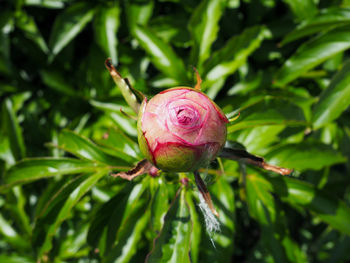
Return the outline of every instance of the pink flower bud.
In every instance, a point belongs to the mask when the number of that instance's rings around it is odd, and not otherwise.
[[[195,89],[184,87],[176,87],[178,88],[169,89],[159,93],[148,102],[145,100],[142,105],[140,110],[138,122],[138,139],[141,151],[146,157],[151,162],[158,168],[165,171],[182,172],[187,172],[196,170],[201,166],[205,166],[216,157],[224,145],[227,133],[226,124],[228,121],[221,109],[209,98],[203,93]]]

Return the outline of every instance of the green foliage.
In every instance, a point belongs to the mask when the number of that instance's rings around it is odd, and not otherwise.
[[[0,262],[144,262],[229,262],[348,262],[350,245],[350,120],[350,81],[349,77],[350,19],[350,1],[252,0],[155,1],[133,0],[128,1],[34,0],[1,1],[0,23]],[[283,177],[239,162],[218,159],[202,170],[221,224],[221,232],[210,236],[206,230],[193,175],[162,173],[157,178],[146,174],[129,182],[110,175],[131,169],[142,157],[137,144],[136,121],[121,112],[135,117],[134,108],[129,107],[123,97],[128,91],[128,83],[121,79],[124,90],[117,88],[104,65],[108,56],[123,77],[127,77],[133,86],[149,97],[173,85],[195,86],[193,67],[197,68],[203,80],[202,89],[221,106],[228,117],[241,116],[228,125],[228,139],[243,145],[251,153],[264,157],[268,163],[294,169],[293,175]]]

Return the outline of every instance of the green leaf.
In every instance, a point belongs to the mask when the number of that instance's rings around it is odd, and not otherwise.
[[[191,262],[196,263],[198,263],[201,249],[200,243],[201,241],[202,226],[201,222],[199,218],[199,215],[196,209],[197,206],[194,201],[193,195],[193,191],[186,191],[186,201],[189,207],[190,217],[192,222],[191,243]]]
[[[183,14],[175,13],[177,14],[164,15],[153,18],[150,22],[149,26],[155,31],[158,36],[166,42],[174,44],[177,47],[188,48],[191,44],[190,33],[184,29],[187,25],[187,14]]]
[[[48,87],[65,95],[69,96],[74,97],[78,95],[78,92],[74,89],[72,85],[67,79],[66,74],[57,70],[47,69],[45,70],[41,70],[40,73],[42,80]]]
[[[113,221],[114,225],[119,227],[122,219],[122,213],[124,213],[127,202],[128,197],[132,189],[132,185],[128,182],[123,189],[123,190],[114,195],[109,201],[105,203],[98,209],[93,217],[89,228],[87,237],[87,241],[89,245],[95,248],[97,247],[103,234],[105,233],[108,224],[111,219],[116,212],[120,216]]]
[[[0,14],[0,72],[5,74],[7,75],[11,75],[12,73],[12,65],[10,57],[10,46],[11,48],[10,41],[11,41],[10,34],[13,30],[14,19],[13,14],[11,11],[4,9]]]
[[[304,73],[320,64],[328,59],[341,52],[350,48],[350,37],[348,33],[350,28],[349,26],[345,26],[331,31],[324,34],[304,44],[297,50],[295,54],[290,57],[284,64],[277,74],[275,84],[279,86],[284,86],[300,76]]]
[[[225,0],[205,0],[200,3],[193,13],[192,17],[189,24],[189,30],[191,31],[194,44],[192,51],[193,52],[192,57],[193,57],[192,62],[194,64],[200,69],[204,61],[209,58],[211,51],[211,47],[213,43],[216,39],[218,34],[219,28],[219,22],[225,8]]]
[[[119,27],[120,19],[119,20],[120,12],[120,8],[118,4],[114,2],[112,6],[105,7],[101,5],[97,11],[94,20],[94,27],[95,37],[96,41],[107,55],[112,59],[113,64],[117,64],[117,32]]]
[[[56,199],[65,201],[62,207],[58,209],[56,207],[54,212],[56,216],[52,223],[51,219],[43,217],[41,220],[37,221],[37,227],[42,228],[46,222],[47,230],[46,228],[44,236],[42,239],[42,244],[39,250],[39,259],[46,253],[51,250],[52,246],[52,240],[55,235],[57,230],[64,220],[71,216],[71,211],[78,202],[102,177],[106,175],[107,170],[102,170],[97,173],[90,175],[81,176],[81,180],[73,181],[72,182],[74,185],[76,181],[80,183],[71,188],[72,191],[67,192],[63,190],[58,193],[54,198],[53,201]],[[49,223],[45,220],[50,220]],[[69,187],[69,183],[66,187]]]
[[[306,21],[299,26],[294,30],[288,34],[286,36],[283,40],[281,44],[284,45],[291,42],[301,38],[307,36],[317,33],[327,31],[336,27],[346,25],[350,23],[350,8],[345,8],[330,8],[322,10],[320,12],[318,15]]]
[[[185,197],[185,190],[181,188],[181,192],[177,194],[176,198],[165,218],[165,223],[160,235],[155,241],[155,245],[152,250],[148,257],[148,261],[146,261],[150,263],[157,262],[190,262],[191,237],[192,221],[191,223],[190,212]]]
[[[136,161],[142,159],[142,157],[139,151],[139,147],[137,143],[124,134],[121,130],[117,129],[112,129],[107,133],[107,137],[97,142],[105,147],[104,151],[114,156],[121,158],[126,161],[131,163]]]
[[[43,52],[43,53],[48,54],[49,50],[46,43],[39,30],[33,18],[34,17],[28,16],[23,10],[17,17],[16,22],[16,26],[23,31],[25,37],[33,41]]]
[[[94,14],[94,10],[89,3],[81,2],[73,4],[68,8],[58,15],[53,26],[50,37],[49,44],[51,52],[49,59],[51,62],[57,54],[77,36],[92,19]]]
[[[128,220],[126,226],[124,223],[122,230],[118,235],[117,245],[111,249],[106,257],[102,262],[105,263],[128,263],[137,250],[138,244],[142,237],[144,231],[146,230],[147,224],[149,222],[150,212],[145,209],[147,206],[144,205],[141,209],[138,209],[135,213],[134,211]]]
[[[125,7],[127,18],[128,25],[130,30],[130,32],[134,32],[135,28],[136,30],[137,25],[146,25],[151,17],[153,12],[154,6],[154,1],[152,0],[148,0],[150,1],[129,1],[125,2]]]
[[[12,190],[7,193],[7,200],[6,205],[11,212],[11,217],[14,221],[15,223],[18,227],[18,231],[20,232],[23,239],[26,239],[26,237],[30,237],[32,234],[32,230],[30,221],[31,221],[26,209],[28,205],[29,201],[26,196],[25,193],[20,186],[16,186],[11,189]]]
[[[265,96],[258,100],[248,104],[248,106],[243,106],[239,111],[241,114],[237,121],[233,123],[228,125],[228,134],[236,131],[262,126],[278,125],[303,126],[307,125],[305,118],[304,113],[301,108],[295,105],[294,97],[291,96],[290,99],[278,96]]]
[[[162,228],[164,224],[164,218],[169,207],[169,203],[168,190],[166,183],[166,182],[163,178],[159,177],[151,181],[151,185],[154,189],[153,190],[154,192],[151,205],[151,213],[152,231],[154,235],[158,235],[156,234],[159,233]]]
[[[348,235],[350,234],[350,208],[342,201],[324,191],[319,190],[309,183],[286,177],[280,177],[276,178],[266,177],[267,180],[271,182],[275,193],[281,197],[283,201],[308,209],[315,214],[322,220],[327,223],[332,227]]]
[[[30,244],[24,238],[20,236],[17,232],[5,218],[0,214],[0,235],[1,235],[3,240],[4,240],[17,250],[22,250],[30,248]],[[1,255],[0,258],[1,260]]]
[[[119,209],[115,209],[109,219],[106,230],[106,234],[104,247],[102,252],[108,260],[112,260],[120,255],[121,255],[120,249],[126,245],[129,234],[127,230],[125,234],[125,229],[129,229],[134,227],[135,223],[134,219],[138,219],[142,216],[139,215],[140,209],[143,211],[142,214],[146,213],[144,209],[146,200],[145,195],[147,194],[146,190],[149,186],[150,177],[146,177],[142,182],[135,185],[126,200],[123,198],[121,204],[116,207]],[[130,257],[135,251],[129,248],[130,252],[123,256]],[[121,216],[121,211],[123,212]],[[119,242],[122,240],[122,243]]]
[[[19,255],[13,254],[7,255],[4,254],[0,255],[0,262],[13,263],[35,263],[36,261],[32,258]]]
[[[3,117],[4,122],[2,124],[9,139],[11,151],[16,160],[19,160],[25,157],[26,153],[26,150],[22,133],[22,131],[15,113],[13,107],[12,101],[8,98],[4,100],[3,109],[3,113],[4,119]]]
[[[266,27],[261,26],[257,26],[246,29],[242,34],[233,37],[226,43],[224,47],[217,51],[213,54],[211,59],[204,65],[205,79],[203,89],[209,88],[208,95],[213,98],[218,92],[221,88],[225,81],[228,76],[233,74],[236,70],[244,64],[249,56],[259,47],[267,35]]]
[[[108,154],[100,147],[95,144],[89,140],[71,131],[63,130],[59,136],[58,147],[63,149],[81,158],[106,164],[113,165],[122,166],[126,166],[131,165],[122,159]]]
[[[260,241],[264,247],[268,249],[271,255],[272,255],[276,262],[306,262],[306,258],[302,251],[290,237],[288,231],[286,220],[284,213],[278,205],[274,197],[271,193],[273,190],[273,185],[264,178],[255,174],[251,174],[246,177],[246,197],[249,208],[250,215],[251,215],[260,223],[262,231],[262,237]]]
[[[183,62],[176,54],[171,47],[162,40],[155,35],[151,30],[143,26],[136,26],[134,32],[135,37],[138,41],[142,48],[146,51],[155,67],[166,75],[178,81],[178,83],[184,83],[188,82],[187,74]]]
[[[301,20],[309,18],[315,15],[317,12],[318,11],[314,1],[312,0],[283,0],[290,8],[296,17]]]
[[[253,174],[246,177],[246,194],[247,202],[249,207],[250,215],[254,217],[260,224],[268,226],[268,225],[276,223],[277,216],[275,203],[274,198],[270,193],[273,187],[265,180]]]
[[[52,8],[57,9],[62,8],[64,7],[66,2],[70,0],[24,0],[24,5],[32,6],[36,6],[48,8]]]
[[[265,156],[265,160],[269,163],[301,171],[310,169],[315,170],[319,170],[325,167],[340,163],[347,161],[345,157],[331,147],[330,146],[318,143],[303,142],[298,144],[290,144],[278,147],[269,153]]]
[[[312,119],[314,127],[318,128],[326,124],[331,122],[336,119],[340,116],[342,112],[346,110],[350,104],[350,74],[349,76],[350,68],[350,60],[344,66],[334,77],[329,85],[322,93],[318,102],[315,106]]]
[[[39,158],[35,159],[26,159],[17,163],[17,164],[9,169],[6,173],[4,177],[5,185],[1,186],[5,188],[18,184],[28,183],[32,181],[57,175],[61,175],[74,174],[85,172],[90,172],[96,170],[98,166],[97,164],[90,161],[81,160],[68,158]]]

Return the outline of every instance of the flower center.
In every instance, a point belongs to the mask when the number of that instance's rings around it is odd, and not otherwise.
[[[189,125],[191,123],[195,116],[194,117],[193,111],[187,111],[183,109],[179,109],[177,112],[177,118],[179,123],[183,125]]]
[[[173,124],[177,126],[180,126],[186,129],[194,128],[199,125],[200,119],[200,115],[198,111],[191,105],[179,105],[181,106],[176,106],[171,108],[170,111],[170,119]]]

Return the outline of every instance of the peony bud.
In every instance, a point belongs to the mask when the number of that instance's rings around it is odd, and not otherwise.
[[[138,139],[141,151],[150,162],[151,162],[158,168],[165,171],[180,172],[187,172],[194,171],[201,166],[205,166],[216,157],[225,144],[227,131],[226,126],[228,120],[220,108],[209,98],[203,93],[195,89],[184,87],[177,87],[161,92],[148,101],[144,100],[139,113],[138,124]]]

